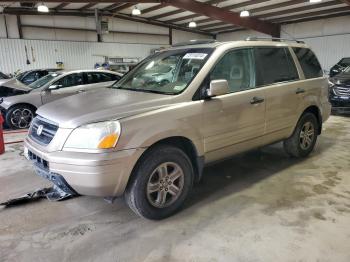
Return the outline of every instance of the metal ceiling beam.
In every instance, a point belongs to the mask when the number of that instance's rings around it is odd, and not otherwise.
[[[280,36],[280,29],[279,25],[263,21],[253,18],[247,17],[242,19],[238,13],[232,12],[207,4],[191,0],[164,0],[173,6],[178,8],[183,9],[206,16],[226,23],[240,26],[273,36],[278,37]]]
[[[350,0],[339,0],[346,4],[350,6]]]
[[[336,13],[349,12],[350,8],[340,7],[338,8],[336,8],[319,11],[309,12],[307,13],[294,15],[282,17],[280,18],[268,20],[274,23],[281,23],[292,20],[296,20],[305,18],[309,18],[318,16],[327,15],[334,13]]]
[[[245,7],[251,5],[257,4],[269,1],[271,0],[253,0],[251,1],[247,1],[240,3],[227,6],[221,7],[221,9],[226,10],[230,10]],[[192,19],[200,16],[202,15],[195,14],[190,16],[171,20],[168,21],[174,23],[182,21],[188,19]],[[203,23],[208,22],[213,20],[210,18],[206,18],[204,19],[196,20],[196,23]],[[180,24],[183,25],[185,24]]]
[[[130,7],[136,4],[132,3],[126,3],[128,4],[124,4],[120,6],[115,8],[113,11],[115,13],[117,13]]]
[[[87,4],[80,8],[80,10],[85,10],[90,8],[96,5],[98,3],[95,2]]]
[[[120,3],[114,3],[116,4],[112,4],[105,7],[100,10],[110,10],[108,11],[115,9],[115,8],[121,6],[119,5],[123,5]]]
[[[60,4],[53,9],[61,9],[65,7],[71,3],[62,3]]]
[[[163,1],[161,0],[99,0],[98,3],[131,3],[135,4],[146,3],[160,3]],[[65,3],[91,3],[97,1],[95,0],[44,0],[45,3],[53,3],[51,2],[58,3],[56,2]],[[21,0],[18,2],[31,2],[29,3],[36,2],[40,2],[42,1],[34,0]],[[0,0],[0,4],[2,2],[10,2],[7,0]]]
[[[254,16],[254,17],[259,18],[265,18],[277,16],[294,13],[306,11],[312,11],[310,10],[321,8],[333,6],[340,3],[337,1],[331,1],[329,2],[317,3],[310,5],[294,8],[290,8],[286,10],[280,11],[271,12],[261,15]]]
[[[162,3],[163,4],[156,5],[152,7],[146,8],[142,10],[142,14],[144,14],[152,12],[168,6],[168,4]]]
[[[163,18],[174,15],[182,13],[186,11],[187,10],[181,9],[179,9],[174,11],[168,12],[151,17],[148,18],[152,19],[158,19]],[[207,4],[216,4],[224,1],[220,0],[210,0],[205,2]],[[170,4],[165,5],[167,6]]]

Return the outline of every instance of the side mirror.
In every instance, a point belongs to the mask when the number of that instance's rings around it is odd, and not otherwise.
[[[54,90],[58,89],[62,87],[62,85],[51,85],[51,87],[50,85],[48,89],[50,90]]]
[[[213,97],[228,94],[229,92],[229,88],[227,80],[221,79],[223,80],[213,80],[210,82],[210,86],[208,90],[207,88],[207,96],[209,97]]]

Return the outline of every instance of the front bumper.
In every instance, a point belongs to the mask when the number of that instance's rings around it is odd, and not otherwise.
[[[60,178],[63,184],[75,192],[81,195],[86,195],[106,197],[113,196],[119,196],[123,194],[132,171],[137,161],[145,149],[142,148],[116,151],[105,153],[94,153],[72,152],[65,151],[45,152],[37,147],[35,143],[31,139],[27,137],[24,144],[26,157],[32,161],[38,173],[38,166],[45,171],[46,175],[44,177],[50,180]],[[30,154],[36,157],[29,157]]]
[[[329,100],[332,106],[332,110],[338,110],[349,111],[350,113],[350,96],[338,96],[330,93]]]

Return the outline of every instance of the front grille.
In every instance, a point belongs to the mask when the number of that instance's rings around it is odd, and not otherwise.
[[[32,161],[38,166],[46,170],[49,170],[49,163],[45,160],[41,158],[32,152],[30,151],[28,151],[28,156],[31,161]]]
[[[54,124],[43,118],[39,116],[38,116],[32,121],[29,133],[30,138],[31,138],[40,144],[47,145],[51,142],[55,135],[58,129],[58,125]],[[42,129],[41,132],[38,132],[38,129]]]
[[[337,86],[333,88],[334,91],[336,95],[343,96],[349,96],[350,94],[350,88]]]

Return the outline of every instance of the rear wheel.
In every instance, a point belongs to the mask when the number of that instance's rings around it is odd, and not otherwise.
[[[317,139],[319,125],[317,119],[315,115],[311,113],[305,113],[300,119],[294,131],[292,136],[284,141],[284,149],[290,156],[295,157],[305,157],[310,154],[314,147],[316,143]]]
[[[33,109],[29,106],[25,105],[18,105],[9,109],[7,113],[6,114],[6,122],[8,126],[12,129],[22,129],[29,128],[31,122],[34,117],[35,113]]]
[[[161,145],[150,150],[136,167],[125,193],[125,199],[130,208],[137,214],[145,218],[157,220],[165,218],[175,213],[181,207],[187,196],[192,186],[193,180],[193,168],[191,162],[186,154],[181,150],[175,147],[166,145]]]

